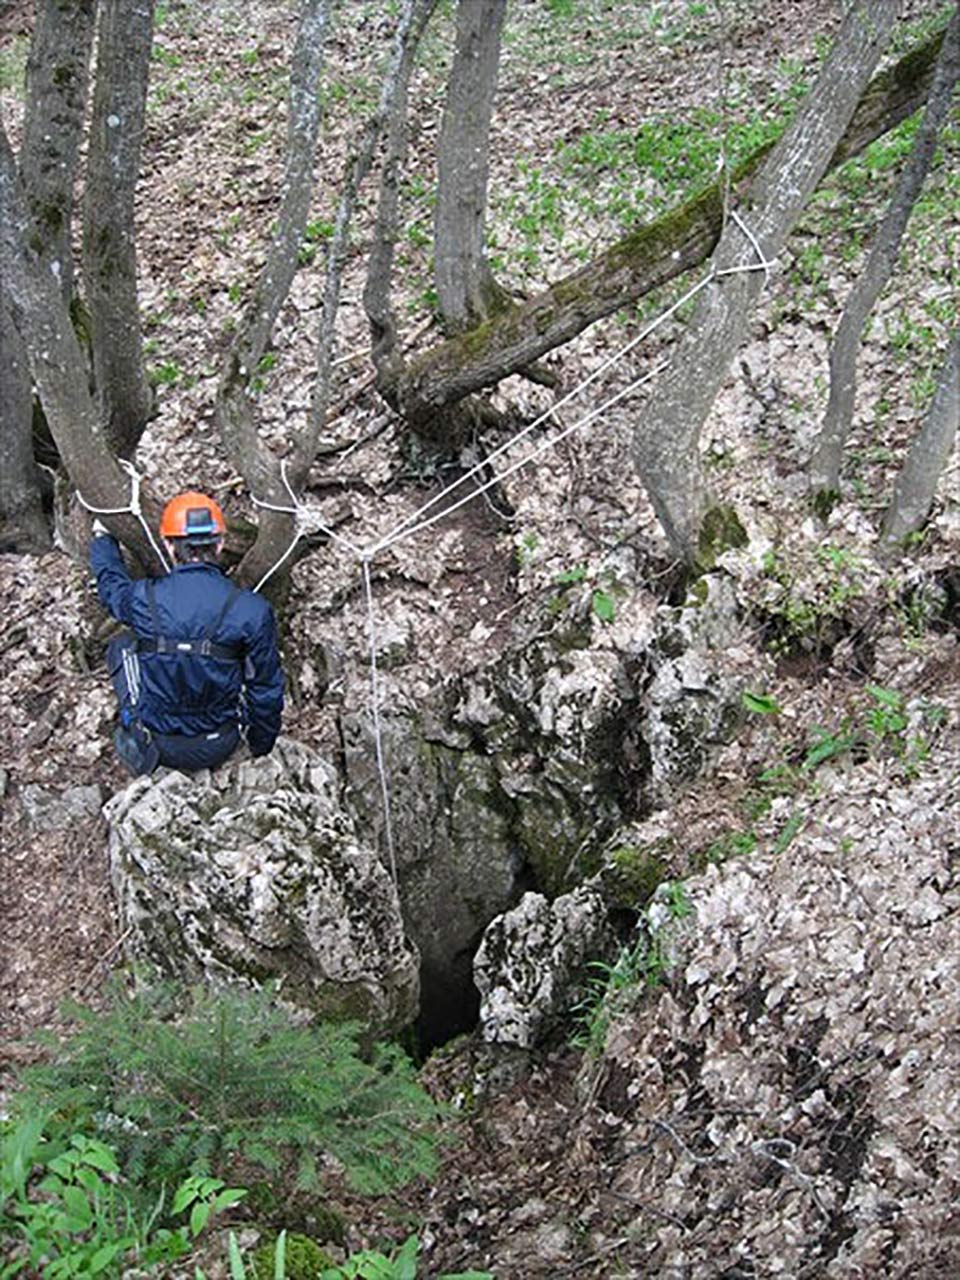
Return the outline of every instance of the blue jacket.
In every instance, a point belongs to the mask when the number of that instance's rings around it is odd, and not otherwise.
[[[133,629],[142,641],[158,639],[149,602],[151,582],[160,636],[170,640],[198,640],[215,624],[230,596],[234,597],[210,639],[237,652],[239,661],[191,653],[145,651],[140,654],[140,693],[136,713],[147,727],[160,734],[199,735],[238,721],[247,725],[247,741],[254,756],[270,752],[280,730],[283,701],[283,677],[277,648],[275,619],[269,602],[251,591],[236,588],[216,565],[197,563],[176,566],[171,573],[155,580],[133,580],[124,565],[117,541],[108,534],[92,540],[89,557],[101,601],[115,618]]]

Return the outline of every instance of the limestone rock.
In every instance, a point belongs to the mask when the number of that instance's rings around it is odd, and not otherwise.
[[[611,940],[605,904],[595,889],[585,886],[550,903],[541,895],[527,892],[517,907],[494,920],[488,928],[474,962],[474,980],[481,994],[480,1024],[484,1041],[524,1048],[532,1047],[552,1018],[569,1009],[576,998],[577,982],[587,961],[601,953]]]
[[[339,806],[335,772],[307,748],[281,738],[271,755],[188,777],[169,770],[135,781],[103,808],[110,825],[111,872],[120,908],[128,955],[172,979],[226,984],[281,979],[284,998],[313,1015],[360,1019],[379,1031],[396,1030],[416,1017],[418,1001],[417,955],[404,936],[396,890],[385,867],[371,849],[358,841],[352,823]]]
[[[22,807],[31,825],[40,831],[47,831],[68,828],[77,822],[97,816],[102,803],[102,792],[98,785],[72,786],[61,792],[35,784],[29,784],[23,787],[20,797]]]
[[[743,717],[742,694],[759,663],[755,651],[746,645],[738,610],[733,581],[720,572],[702,577],[695,585],[696,596],[683,607],[663,609],[649,656],[654,673],[647,690],[643,735],[650,755],[649,799],[658,806],[668,802],[672,790],[679,784],[693,780],[707,768],[720,748],[731,740]]]

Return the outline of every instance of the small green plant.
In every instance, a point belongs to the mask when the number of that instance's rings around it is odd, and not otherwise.
[[[165,361],[152,368],[149,374],[149,380],[152,385],[175,386],[181,378],[182,371],[177,363],[173,361]]]
[[[623,592],[613,573],[607,570],[593,578],[593,585],[590,594],[590,608],[595,617],[601,622],[610,623],[614,621],[616,613],[616,596]],[[554,582],[561,590],[561,595],[557,597],[558,603],[567,588],[586,582],[591,576],[591,571],[585,566],[580,565],[562,572],[555,577]]]
[[[352,1188],[371,1195],[387,1191],[435,1168],[441,1112],[416,1081],[413,1065],[397,1046],[379,1045],[361,1055],[356,1025],[327,1023],[302,1027],[266,993],[190,993],[185,1003],[166,987],[129,998],[116,996],[106,1014],[76,1008],[77,1031],[60,1051],[57,1062],[24,1071],[24,1100],[51,1110],[68,1125],[114,1144],[124,1174],[151,1188],[197,1175],[223,1178],[238,1162],[258,1166],[277,1178],[288,1168],[295,1170],[299,1186],[317,1186],[317,1161],[323,1153],[338,1159]]]
[[[742,703],[746,710],[754,714],[763,715],[775,715],[780,713],[781,709],[776,699],[770,695],[745,691],[742,695]]]
[[[276,1241],[257,1253],[249,1266],[245,1264],[236,1238],[232,1233],[229,1242],[229,1263],[231,1280],[417,1280],[419,1247],[419,1238],[413,1234],[392,1256],[373,1249],[353,1254],[340,1265],[315,1265],[324,1254],[317,1247],[304,1249],[301,1255],[294,1256],[294,1245],[297,1240],[313,1245],[306,1237],[288,1237],[283,1231]],[[457,1273],[443,1273],[436,1280],[494,1280],[492,1273],[471,1270]],[[203,1272],[197,1271],[195,1280],[204,1280]]]
[[[604,1051],[610,1026],[615,1019],[628,1011],[643,992],[659,986],[672,964],[675,938],[674,926],[691,915],[693,909],[682,881],[662,881],[658,886],[636,939],[633,943],[623,945],[612,963],[593,961],[589,967],[596,972],[589,982],[587,996],[573,1009],[579,1026],[573,1038],[574,1045],[592,1056],[598,1056]]]
[[[240,1188],[227,1188],[220,1179],[190,1178],[175,1191],[169,1213],[165,1215],[163,1190],[152,1201],[124,1177],[112,1145],[78,1132],[63,1141],[47,1139],[44,1131],[56,1128],[50,1118],[32,1111],[3,1126],[3,1160],[0,1164],[0,1237],[12,1246],[0,1268],[0,1276],[11,1277],[28,1268],[49,1280],[64,1280],[68,1277],[114,1276],[134,1265],[149,1269],[184,1257],[213,1215],[237,1204],[246,1193]],[[190,1209],[188,1225],[162,1225],[163,1221],[179,1217]]]
[[[870,583],[868,566],[847,548],[825,542],[810,551],[788,555],[783,550],[771,550],[764,556],[763,567],[767,578],[762,606],[768,643],[773,651],[782,655],[801,653],[819,654],[830,648],[849,628],[852,611],[868,595]]]
[[[308,265],[314,261],[320,244],[331,239],[335,230],[332,222],[325,220],[315,220],[307,223],[304,229],[303,242],[299,251],[298,258],[300,265]]]

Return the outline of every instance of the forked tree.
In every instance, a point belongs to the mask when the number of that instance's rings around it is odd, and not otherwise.
[[[480,326],[412,356],[400,351],[391,297],[408,82],[418,41],[437,0],[406,0],[398,24],[395,51],[376,110],[353,148],[340,188],[340,205],[327,260],[311,410],[306,425],[288,444],[286,462],[294,486],[305,483],[327,413],[334,330],[348,230],[358,190],[382,142],[381,194],[364,298],[371,324],[379,390],[412,429],[449,448],[474,420],[479,392],[573,338],[594,322],[703,261],[718,243],[717,263],[749,261],[752,251],[739,228],[724,223],[724,184],[717,184],[674,212],[634,232],[585,267],[523,304],[509,303]],[[923,104],[940,44],[934,38],[867,84],[892,21],[893,0],[854,4],[833,56],[793,126],[772,154],[756,152],[731,177],[766,255],[773,255],[825,168],[849,157]],[[44,263],[21,177],[4,136],[0,150],[0,243],[11,316],[29,351],[32,375],[64,465],[75,484],[95,507],[122,507],[129,493],[128,479],[115,460],[124,447],[105,397],[91,394],[87,361],[72,327],[67,300]],[[256,428],[255,377],[295,271],[314,182],[313,169],[319,125],[317,89],[322,59],[325,0],[302,0],[290,81],[287,160],[281,201],[266,259],[225,362],[216,407],[226,453],[253,493],[277,506],[288,504],[278,457],[265,447]],[[678,354],[675,373],[660,393],[661,424],[636,441],[637,458],[679,555],[694,558],[705,501],[694,455],[699,422],[691,427],[689,458],[672,475],[657,474],[659,441],[670,436],[669,389],[690,381],[685,370],[700,350],[688,341]],[[290,517],[267,511],[242,568],[246,581],[257,581],[290,544]],[[711,373],[694,391],[695,418],[704,412],[735,348],[739,329],[720,333],[706,310],[701,324],[711,331]],[[482,227],[485,180],[483,164],[466,175],[447,156],[439,166],[453,209],[457,187],[463,183],[474,231]],[[710,287],[721,308],[746,311],[758,284],[754,276],[732,277]],[[496,67],[484,40],[480,94],[484,106],[474,145],[486,148]],[[471,234],[470,251],[457,269],[479,282],[487,271],[481,235]],[[112,525],[148,565],[153,559],[136,522],[120,517]],[[118,226],[130,215],[129,186],[115,217]],[[465,136],[451,125],[445,146],[457,147]],[[139,431],[142,411],[134,410],[123,421]],[[138,340],[128,348],[127,364],[136,365]],[[466,291],[452,307],[471,306]],[[106,106],[106,125],[117,113]]]

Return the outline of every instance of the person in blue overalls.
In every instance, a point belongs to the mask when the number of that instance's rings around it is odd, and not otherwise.
[[[186,772],[216,767],[228,759],[244,736],[254,757],[270,753],[280,729],[284,687],[273,610],[263,597],[234,585],[218,567],[226,525],[219,504],[199,492],[185,492],[172,499],[164,511],[159,529],[174,568],[162,578],[133,580],[124,565],[117,540],[96,521],[89,555],[100,599],[114,617],[131,629],[113,638],[107,648],[108,671],[120,705],[120,723],[114,738],[118,754],[129,772],[139,777],[162,765]]]

